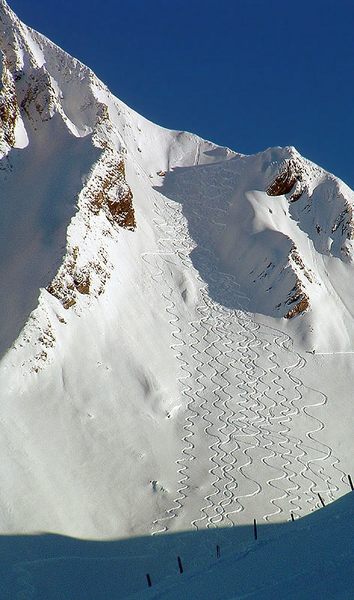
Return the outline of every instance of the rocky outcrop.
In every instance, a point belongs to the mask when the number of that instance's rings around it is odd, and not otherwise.
[[[310,307],[310,299],[305,288],[306,283],[315,283],[316,279],[310,269],[307,269],[295,245],[293,243],[289,256],[289,266],[293,271],[296,279],[295,284],[290,291],[285,302],[285,308],[290,307],[284,315],[285,319],[291,319],[307,311]]]
[[[133,196],[125,177],[124,161],[121,154],[106,148],[91,175],[79,198],[79,212],[76,218],[80,221],[81,240],[78,245],[72,246],[69,240],[66,254],[62,264],[56,276],[46,290],[58,299],[66,310],[74,306],[80,297],[96,298],[103,293],[113,267],[108,261],[108,252],[105,247],[105,239],[119,234],[119,229],[123,228],[132,231],[136,228],[135,214],[132,201]],[[97,249],[97,234],[98,230],[102,231],[100,244]],[[94,238],[91,247],[89,241]],[[92,250],[91,254],[88,249]]]
[[[15,82],[8,66],[8,62],[5,55],[0,52],[2,70],[1,77],[0,106],[0,154],[6,154],[9,149],[15,145],[15,130],[16,122],[19,116],[19,110],[16,93]]]
[[[285,316],[286,319],[290,319],[295,317],[303,313],[308,310],[310,305],[309,302],[309,298],[305,295],[292,309],[288,311],[288,312]]]
[[[101,287],[96,291],[99,296],[103,291],[105,283],[109,276],[109,271],[105,272],[100,262],[96,262],[90,261],[83,267],[78,266],[79,248],[75,246],[65,257],[62,265],[58,273],[47,289],[48,292],[59,300],[65,309],[68,309],[76,304],[78,294],[85,295],[89,295],[90,291],[92,274],[94,273],[101,278]],[[103,263],[107,262],[105,255],[101,256]]]
[[[338,237],[340,241],[339,245],[339,256],[348,263],[351,259],[351,248],[354,235],[353,206],[341,191],[338,189],[338,198],[342,204],[342,209],[335,219],[330,231],[333,238]]]
[[[289,193],[293,188],[297,181],[296,176],[291,167],[290,161],[288,161],[285,168],[274,180],[271,184],[266,191],[268,195],[273,196],[278,196]]]
[[[297,278],[296,284],[290,292],[287,300],[285,305],[293,305],[284,316],[287,320],[295,317],[301,314],[310,308],[310,303],[308,295],[305,292],[302,285],[300,280]]]
[[[98,175],[89,187],[88,194],[90,198],[90,207],[93,213],[97,214],[102,210],[111,223],[130,230],[135,230],[136,224],[134,210],[132,201],[133,197],[131,190],[126,181],[125,172],[125,166],[122,158],[117,161],[116,154],[107,152],[105,159],[102,163],[104,170],[103,175]]]
[[[294,159],[289,159],[284,161],[279,170],[279,173],[266,190],[267,194],[270,196],[278,196],[288,194],[290,194],[289,199],[291,201],[295,201],[299,199],[305,190],[304,177],[304,170],[301,161]]]
[[[50,120],[56,109],[56,95],[52,86],[50,77],[44,69],[34,69],[27,73],[18,73],[17,86],[18,93],[21,99],[21,110],[26,114],[27,118],[35,124],[38,121],[44,122]]]

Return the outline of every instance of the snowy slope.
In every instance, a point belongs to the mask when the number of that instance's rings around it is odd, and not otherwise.
[[[4,0],[0,0],[1,91],[0,236],[2,287],[0,325],[0,369],[1,527],[3,532],[52,531],[76,536],[100,538],[250,523],[255,518],[269,522],[287,520],[292,512],[302,516],[317,508],[319,491],[327,503],[349,491],[346,475],[352,468],[353,317],[352,288],[353,261],[352,220],[353,193],[340,181],[300,156],[294,148],[276,148],[246,157],[188,133],[168,131],[149,122],[115,98],[93,72],[17,19]]]

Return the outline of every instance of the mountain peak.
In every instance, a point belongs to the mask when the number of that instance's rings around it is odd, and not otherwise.
[[[304,236],[311,240],[315,251],[324,256],[334,256],[347,263],[352,263],[352,196],[339,184],[337,179],[306,159],[292,146],[270,149],[253,156],[245,157],[184,132],[170,132],[150,123],[120,102],[90,70],[41,35],[22,24],[4,2],[3,10],[15,26],[6,26],[3,18],[2,55],[2,88],[0,98],[2,129],[0,148],[4,156],[9,155],[11,148],[24,148],[40,139],[45,131],[61,129],[62,135],[84,140],[101,155],[96,165],[92,164],[90,177],[79,193],[77,220],[85,223],[79,243],[70,244],[68,239],[60,267],[50,280],[41,284],[66,307],[76,305],[81,289],[89,296],[102,294],[108,277],[100,256],[105,256],[108,265],[107,244],[97,246],[89,261],[96,274],[94,278],[87,263],[80,267],[76,264],[86,238],[98,228],[87,215],[105,215],[110,227],[127,227],[132,231],[139,223],[135,214],[133,192],[126,180],[126,164],[137,164],[149,178],[149,186],[159,172],[162,191],[183,204],[186,215],[193,204],[193,189],[185,185],[184,172],[177,168],[189,169],[191,181],[201,178],[203,187],[209,190],[208,179],[212,172],[223,194],[225,172],[238,183],[223,199],[223,210],[229,222],[224,224],[223,241],[219,237],[217,227],[209,223],[204,226],[211,234],[210,242],[216,258],[227,272],[238,280],[249,300],[247,306],[249,310],[269,316],[292,318],[310,310],[321,286],[327,288],[313,255],[308,249]],[[236,234],[237,245],[241,234],[243,248],[225,241]],[[204,216],[213,223],[211,204]],[[231,226],[233,212],[238,215],[238,221]],[[185,206],[184,197],[190,197],[190,207]],[[323,189],[330,200],[323,203]],[[156,151],[147,139],[155,139]],[[227,301],[233,308],[236,301],[231,299]],[[220,172],[219,161],[226,163]],[[183,189],[183,198],[175,192]],[[269,205],[267,197],[274,198]],[[254,258],[245,260],[246,255]]]

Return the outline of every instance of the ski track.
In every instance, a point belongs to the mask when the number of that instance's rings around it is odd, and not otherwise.
[[[232,275],[223,272],[223,283],[238,301],[238,309],[228,309],[212,300],[206,283],[194,268],[189,255],[195,245],[188,233],[181,206],[158,195],[154,201],[154,226],[158,234],[157,251],[141,254],[152,279],[159,287],[171,329],[171,348],[179,364],[180,372],[178,381],[186,412],[181,432],[181,455],[175,459],[178,480],[175,497],[163,516],[153,520],[153,534],[168,531],[183,512],[189,516],[191,526],[196,529],[236,524],[242,512],[250,522],[255,516],[268,521],[289,519],[290,513],[305,514],[318,506],[318,493],[327,494],[329,500],[344,487],[344,474],[331,448],[317,437],[326,425],[314,412],[327,404],[328,398],[323,392],[305,385],[299,375],[308,361],[294,349],[291,337],[271,326],[258,324],[246,310],[247,298],[239,293],[239,286]],[[193,321],[182,319],[174,298],[173,273],[184,269],[195,272],[199,296]],[[199,516],[187,507],[195,500],[193,469],[200,469],[200,461],[208,461],[208,493],[199,498]],[[267,512],[248,513],[248,503],[257,496],[267,498],[269,508]],[[302,440],[296,433],[296,425],[304,419],[308,425]],[[213,257],[211,249],[204,247],[205,268]],[[287,356],[287,366],[280,366],[279,355]],[[200,454],[203,444],[207,446],[210,455]],[[216,206],[218,213],[225,211]]]
[[[183,447],[182,452],[182,458],[176,460],[176,464],[178,468],[178,480],[177,497],[173,500],[174,506],[166,511],[166,516],[153,521],[153,529],[152,534],[162,533],[168,530],[167,521],[176,517],[179,510],[183,509],[183,503],[187,495],[184,491],[188,489],[188,483],[189,477],[187,472],[187,468],[184,462],[195,458],[191,452],[194,447],[194,443],[189,439],[194,435],[190,428],[192,424],[188,413],[183,428],[184,434],[182,438]],[[169,345],[174,352],[180,346],[184,345],[183,338],[178,336],[182,330],[178,325],[179,319],[178,314],[172,311],[176,306],[172,299],[173,289],[168,283],[168,287],[169,297],[163,291],[161,295],[168,304],[165,307],[172,330],[171,335],[177,342]],[[176,351],[176,358],[181,362],[181,369],[187,374],[179,378],[179,382],[193,375],[188,369],[188,363],[182,358],[182,352]],[[173,256],[174,252],[160,250],[156,252],[143,253],[142,258],[150,265],[145,256],[161,257]],[[160,287],[162,282],[158,280],[164,275],[164,270],[155,263],[155,267],[159,268],[157,274],[150,270],[151,277]],[[160,224],[155,216],[153,220],[154,226],[166,235],[168,234],[161,228],[168,223],[164,219],[160,219]],[[191,406],[194,401],[193,397],[189,395],[185,386],[184,392],[188,399],[186,408],[188,412],[193,412]],[[171,238],[159,238],[158,245],[160,246],[161,242],[166,241],[170,242]],[[154,206],[155,215],[158,216],[158,207],[155,201]],[[166,277],[163,282],[167,282]]]

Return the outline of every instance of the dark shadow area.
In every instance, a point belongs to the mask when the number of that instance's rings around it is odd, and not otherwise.
[[[55,275],[62,261],[66,246],[67,229],[71,219],[77,210],[77,197],[83,186],[83,181],[98,158],[101,151],[93,146],[91,137],[78,138],[71,134],[60,116],[56,114],[52,119],[44,124],[40,131],[33,131],[29,125],[30,137],[29,146],[20,150],[13,149],[7,157],[0,162],[0,303],[1,307],[0,324],[0,357],[16,339],[32,310],[36,307],[40,288],[47,286]]]
[[[287,268],[292,242],[289,237],[271,227],[257,228],[257,215],[253,204],[249,197],[248,187],[252,182],[256,194],[264,190],[264,175],[259,164],[253,165],[253,157],[240,157],[209,164],[190,167],[177,167],[166,173],[162,186],[154,188],[169,199],[181,204],[183,213],[187,221],[189,234],[195,244],[190,256],[194,266],[207,284],[210,297],[216,302],[232,310],[240,309],[273,317],[283,317],[290,307],[284,307],[284,303],[296,283],[296,277],[292,269]],[[273,200],[275,209],[280,210],[276,205],[277,201]]]
[[[306,579],[302,578],[302,586],[309,584],[311,591],[318,575],[316,570],[321,563],[324,570],[328,561],[336,561],[336,582],[340,575],[346,586],[353,574],[343,572],[353,551],[352,538],[354,531],[354,493],[349,494],[306,517],[282,524],[260,524],[234,527],[101,542],[80,540],[56,535],[4,536],[0,537],[1,570],[0,591],[2,600],[12,600],[19,598],[42,600],[107,600],[144,597],[148,587],[147,573],[150,577],[153,590],[162,594],[157,597],[196,598],[230,598],[232,589],[242,594],[272,587],[287,578],[291,579],[306,571]],[[211,591],[209,596],[202,593],[206,577],[211,574],[213,581],[224,580],[224,596]],[[201,595],[186,591],[170,596],[170,591],[181,586],[201,591]],[[262,598],[283,598],[281,589],[278,595],[269,596],[264,591]],[[310,598],[310,595],[290,595],[291,598]],[[345,598],[350,596],[337,595],[332,597]],[[316,577],[311,584],[311,578],[314,573]]]
[[[289,212],[292,218],[298,225],[301,230],[309,236],[317,252],[325,256],[332,256],[342,260],[347,261],[347,257],[343,251],[346,242],[350,237],[351,223],[352,215],[351,217],[350,199],[345,197],[339,188],[338,183],[335,179],[328,177],[318,184],[311,194],[307,191],[302,194],[298,200],[289,203]]]
[[[231,309],[240,308],[246,301],[241,292],[232,273],[224,272],[225,267],[221,262],[217,250],[227,234],[227,212],[233,196],[238,180],[237,169],[233,168],[237,159],[190,167],[177,167],[166,173],[162,186],[154,188],[169,199],[181,204],[183,213],[187,220],[189,233],[196,245],[190,255],[191,260],[203,279],[207,283],[210,296],[217,302]],[[205,153],[213,155],[216,151],[212,150]]]

